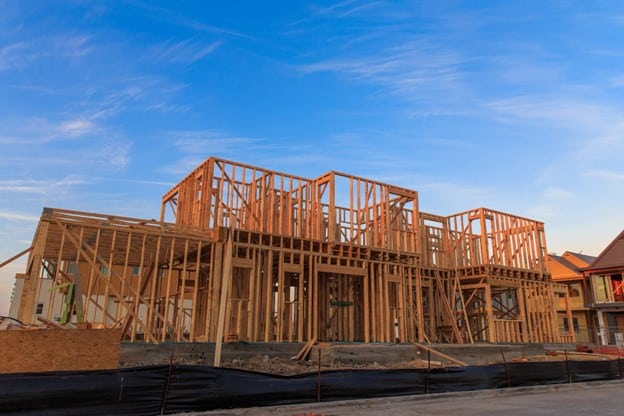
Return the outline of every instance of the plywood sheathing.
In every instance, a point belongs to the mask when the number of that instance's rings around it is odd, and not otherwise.
[[[0,373],[41,372],[49,371],[90,370],[110,369],[117,368],[120,348],[120,331],[109,329],[74,329],[70,330],[50,329],[40,330],[12,330],[0,331]]]

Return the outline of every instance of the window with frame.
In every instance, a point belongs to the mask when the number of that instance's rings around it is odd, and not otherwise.
[[[569,284],[568,285],[568,296],[571,297],[580,297],[581,295],[581,290],[582,288],[580,283],[571,283]]]

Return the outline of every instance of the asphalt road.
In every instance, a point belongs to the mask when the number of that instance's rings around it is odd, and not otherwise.
[[[226,415],[325,416],[353,416],[357,415],[412,416],[438,415],[457,416],[505,416],[538,415],[593,416],[624,416],[624,381],[610,382],[580,383],[569,385],[543,386],[481,391],[475,392],[412,396],[379,399],[359,400],[336,402],[255,408],[235,409],[205,412],[185,413],[190,416]]]

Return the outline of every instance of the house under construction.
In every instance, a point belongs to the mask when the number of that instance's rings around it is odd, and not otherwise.
[[[534,342],[571,342],[573,334],[559,334],[553,293],[567,294],[565,287],[553,283],[546,268],[547,254],[543,223],[481,207],[447,217],[420,212],[417,191],[333,171],[314,179],[304,178],[210,157],[163,196],[160,221],[45,208],[32,243],[25,273],[17,275],[18,319],[34,323],[38,316],[49,321],[98,324],[121,328],[125,340],[194,342],[199,341],[299,342],[328,341],[365,342],[435,342],[458,343],[489,342],[521,343]]]

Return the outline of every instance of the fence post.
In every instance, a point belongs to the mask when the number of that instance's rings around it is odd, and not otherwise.
[[[162,398],[161,403],[160,415],[163,415],[165,410],[166,406],[167,397],[171,379],[172,374],[173,360],[174,356],[174,352],[172,352],[170,358],[169,366],[166,380],[165,384]]]
[[[428,394],[429,394],[429,382],[430,364],[431,366],[430,357],[430,352],[431,351],[427,350],[427,370],[425,376],[425,393]]]
[[[500,352],[501,352],[502,357],[506,375],[507,380],[508,384],[508,387],[511,387],[511,382],[510,375],[507,363],[505,357],[503,349],[501,348]]]
[[[565,358],[567,374],[568,377],[568,381],[571,385],[572,381],[572,380],[570,372],[569,363],[568,358],[567,349],[564,349]]]
[[[317,402],[321,402],[321,349],[319,345],[318,348],[318,362],[317,383]]]

